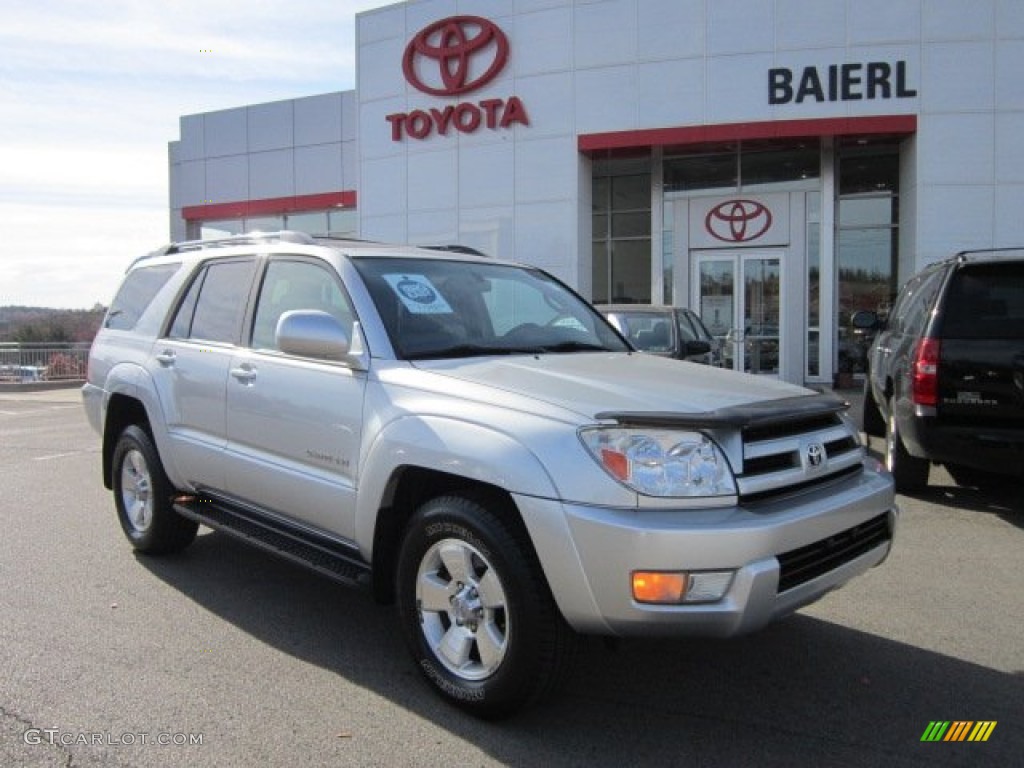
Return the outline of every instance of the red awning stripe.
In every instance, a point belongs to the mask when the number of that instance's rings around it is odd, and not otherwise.
[[[646,147],[711,143],[727,141],[762,139],[803,138],[829,136],[893,134],[902,135],[916,133],[917,115],[889,115],[884,116],[807,119],[676,127],[586,134],[578,136],[578,147],[581,152],[587,153],[605,150],[622,150]]]
[[[243,201],[216,203],[182,207],[182,217],[188,221],[227,219],[271,215],[338,208],[354,208],[356,204],[356,191],[352,190],[345,191]]]

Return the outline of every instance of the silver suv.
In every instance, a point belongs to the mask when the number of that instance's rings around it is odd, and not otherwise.
[[[568,668],[578,633],[728,636],[751,631],[810,602],[884,560],[890,549],[896,515],[892,481],[866,454],[840,400],[776,381],[638,353],[584,300],[540,269],[467,254],[279,233],[169,246],[132,263],[92,349],[84,402],[92,425],[102,436],[102,474],[127,538],[140,552],[163,553],[186,548],[203,523],[397,604],[398,616],[417,666],[442,697],[483,717],[503,716],[553,690]]]

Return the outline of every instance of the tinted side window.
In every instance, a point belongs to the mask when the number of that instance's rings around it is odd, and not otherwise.
[[[890,314],[887,327],[894,333],[916,335],[923,329],[941,282],[944,270],[935,270],[912,277],[901,292]]]
[[[324,311],[336,318],[350,336],[353,317],[348,301],[331,272],[327,269],[307,261],[275,260],[268,265],[258,300],[253,327],[252,347],[259,349],[277,349],[275,333],[279,318],[286,311],[303,309]]]
[[[179,263],[136,268],[127,275],[112,302],[103,327],[119,330],[132,330],[141,316],[159,291],[179,268]]]
[[[941,286],[944,270],[937,270],[923,275],[915,296],[911,296],[911,303],[907,318],[906,333],[916,336],[923,332],[935,303],[938,292]]]
[[[236,343],[255,267],[254,260],[211,263],[197,276],[175,318],[171,332],[172,336],[218,342]]]

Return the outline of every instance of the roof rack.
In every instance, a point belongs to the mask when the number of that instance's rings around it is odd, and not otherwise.
[[[288,230],[282,230],[273,232],[250,232],[231,236],[223,238],[185,241],[171,244],[165,254],[196,250],[212,247],[227,247],[268,242],[287,242],[310,245],[316,244],[311,236],[303,232]]]
[[[979,262],[998,260],[1006,254],[1015,253],[1020,254],[1024,253],[1024,246],[1016,247],[1003,247],[986,249],[964,250],[957,253],[955,257],[959,262],[964,263],[968,261]]]
[[[271,242],[288,242],[309,245],[315,244],[313,237],[303,232],[288,230],[282,230],[273,232],[249,232],[221,238],[182,241],[168,244],[151,252],[138,257],[129,265],[129,269],[141,261],[177,253],[196,251],[208,248],[229,247],[233,246]]]
[[[487,257],[487,254],[475,248],[460,244],[436,244],[432,245],[424,245],[419,247],[431,250],[444,251],[476,256]]]
[[[366,244],[380,244],[381,241],[373,240],[345,235],[333,235],[329,234],[314,234],[310,236],[316,241],[346,242]]]

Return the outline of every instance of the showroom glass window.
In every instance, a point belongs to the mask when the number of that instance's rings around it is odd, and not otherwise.
[[[646,170],[640,173],[631,161],[595,162],[593,183],[592,220],[593,231],[592,296],[593,303],[649,303],[651,299],[651,177],[646,158],[640,167]]]
[[[886,315],[897,292],[899,189],[899,149],[897,144],[851,139],[840,144],[838,160],[837,263],[837,369],[839,373],[863,374],[866,361],[866,341],[852,329],[851,318],[856,311],[868,309]]]
[[[358,217],[356,208],[335,208],[328,210],[294,212],[280,215],[197,221],[189,222],[187,236],[191,239],[217,239],[248,232],[265,231],[292,230],[320,236],[329,235],[335,237],[354,237],[358,235]]]

